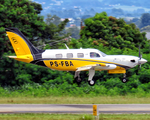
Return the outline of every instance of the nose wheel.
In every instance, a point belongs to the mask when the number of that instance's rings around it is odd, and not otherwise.
[[[124,77],[122,80],[123,83],[126,83],[127,81],[126,77],[125,79]]]
[[[96,81],[95,80],[91,80],[89,82],[88,80],[88,84],[91,86],[94,86]]]
[[[95,82],[97,81],[93,80],[93,76],[95,75],[95,69],[89,69],[89,73],[88,84],[91,86],[95,85]]]
[[[128,81],[126,77],[126,74],[124,74],[122,81],[124,83],[126,83]]]

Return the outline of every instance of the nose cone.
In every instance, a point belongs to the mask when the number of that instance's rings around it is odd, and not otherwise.
[[[142,58],[139,60],[139,64],[143,64],[147,62],[147,60]]]

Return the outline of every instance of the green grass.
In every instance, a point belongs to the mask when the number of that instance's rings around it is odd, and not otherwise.
[[[0,120],[95,120],[95,117],[93,115],[89,114],[88,115],[86,114],[82,115],[84,114],[0,114]],[[150,114],[100,114],[99,116],[99,120],[150,120]]]
[[[58,97],[54,96],[46,97],[1,97],[0,102],[0,104],[150,104],[150,97],[144,97],[138,98],[140,97],[131,96],[127,95],[129,96],[98,96],[80,97],[66,96]]]

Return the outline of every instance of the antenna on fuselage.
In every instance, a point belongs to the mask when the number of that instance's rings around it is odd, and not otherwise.
[[[69,48],[65,43],[66,48],[69,49]]]

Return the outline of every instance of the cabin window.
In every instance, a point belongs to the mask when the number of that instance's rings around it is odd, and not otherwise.
[[[62,58],[62,54],[56,54],[56,58]]]
[[[100,55],[99,54],[94,52],[90,52],[90,57],[100,57]]]
[[[79,58],[83,58],[84,56],[84,54],[82,53],[77,53],[77,57]]]
[[[67,53],[67,58],[73,58],[73,54],[71,53]]]

